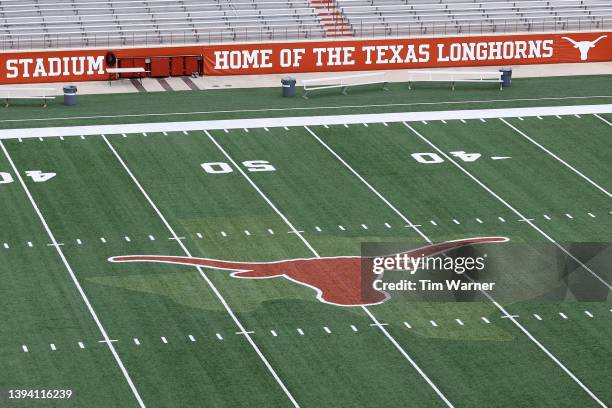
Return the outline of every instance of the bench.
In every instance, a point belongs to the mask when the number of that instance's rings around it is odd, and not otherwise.
[[[387,82],[385,78],[385,72],[374,72],[372,73],[356,74],[350,75],[302,80],[303,90],[303,97],[307,98],[309,92],[319,90],[337,88],[341,89],[342,94],[346,95],[348,87],[375,84],[383,84],[383,90],[387,90]],[[352,82],[351,80],[357,80],[356,82]]]
[[[48,107],[47,101],[50,100],[55,99],[55,96],[49,96],[49,93],[56,91],[54,88],[34,88],[28,87],[14,88],[2,87],[0,90],[0,94],[5,101],[5,107],[9,107],[9,100],[20,99],[28,100],[26,99],[37,100],[43,100],[43,107]],[[35,92],[31,95],[26,93],[29,92]]]
[[[480,83],[487,82],[499,84],[500,91],[503,87],[502,72],[498,71],[460,71],[438,70],[433,70],[431,71],[413,71],[409,73],[408,84],[409,89],[412,89],[412,82],[451,82],[453,92],[454,91],[456,82],[465,82]]]

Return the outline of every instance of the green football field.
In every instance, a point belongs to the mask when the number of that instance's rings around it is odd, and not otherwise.
[[[382,113],[553,107],[612,103],[612,76],[515,80],[512,88],[502,91],[475,86],[451,92],[445,85],[407,90],[405,84],[391,84],[389,91],[354,89],[346,97],[330,92],[306,98],[281,99],[278,89],[224,90],[127,95],[83,96],[72,110],[56,101],[46,109],[24,103],[0,111],[0,133],[17,128],[21,137],[0,138],[0,276],[0,406],[151,407],[197,406],[410,407],[591,407],[612,405],[612,263],[594,262],[578,268],[575,274],[589,288],[587,296],[547,297],[550,276],[521,256],[508,260],[501,284],[513,288],[515,297],[485,298],[469,302],[395,299],[371,306],[341,306],[320,301],[314,289],[281,276],[264,279],[239,279],[229,270],[147,262],[113,263],[108,258],[127,255],[169,255],[252,262],[359,255],[364,242],[404,243],[416,246],[471,237],[501,236],[531,248],[546,242],[570,257],[577,243],[610,244],[612,237],[612,113],[343,124],[341,115]],[[266,127],[144,132],[138,126],[162,123],[267,118]],[[69,400],[10,399],[9,390],[73,390]],[[124,125],[132,131],[69,137],[71,126]],[[283,126],[284,117],[338,116],[334,125]],[[48,137],[33,128],[47,128],[52,136],[65,126],[67,136]]]

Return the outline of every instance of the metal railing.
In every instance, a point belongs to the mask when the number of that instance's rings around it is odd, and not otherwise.
[[[211,31],[195,28],[182,31],[174,30],[167,32],[162,30],[150,31],[135,30],[129,31],[112,31],[24,34],[0,34],[0,50],[5,51],[31,49],[139,46],[197,44],[219,44],[237,42],[258,42],[304,40],[326,38],[326,33],[322,26],[315,23],[282,27],[265,26],[257,27],[230,27]],[[529,32],[561,32],[602,31],[612,29],[612,15],[599,17],[530,19],[520,18],[472,21],[424,22],[365,22],[351,24],[355,38],[370,39],[401,37],[491,34]]]

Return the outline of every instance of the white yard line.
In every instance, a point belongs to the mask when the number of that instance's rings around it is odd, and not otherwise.
[[[114,358],[140,407],[146,407],[138,391],[107,333],[99,318],[82,287],[74,272],[46,221],[16,166],[1,140],[0,146],[13,171],[15,176],[18,180],[36,213],[45,230],[70,276],[81,297],[98,328],[105,342],[108,346]]]
[[[254,350],[290,401],[294,407],[299,407],[299,405],[269,362],[245,328],[220,292],[204,272],[203,268],[198,266],[197,269],[200,275],[215,294],[240,331],[245,333],[245,337]],[[175,231],[164,216],[122,158],[105,136],[102,136],[107,145],[134,183],[138,188],[177,243],[188,257],[192,257],[190,252],[183,242],[179,239]]]
[[[500,117],[500,120],[512,129],[517,133],[522,136],[536,146],[561,163],[580,177],[598,189],[610,198],[612,198],[612,194],[592,180],[581,172],[551,151],[536,141],[525,133],[514,126],[504,119]]]
[[[612,126],[612,123],[606,119],[597,114],[594,114],[594,116],[595,116],[610,126]]]
[[[203,130],[272,128],[295,126],[338,125],[359,124],[366,122],[372,123],[391,122],[409,122],[427,120],[463,120],[468,119],[514,117],[529,117],[554,115],[612,113],[612,103],[601,105],[585,105],[495,109],[455,110],[420,112],[409,112],[345,115],[309,116],[274,118],[236,119],[201,121],[171,122],[107,125],[54,127],[22,129],[8,129],[0,130],[0,139],[30,138],[89,135],[154,132],[174,132]]]
[[[213,137],[206,129],[204,131],[208,137],[222,153],[242,175],[245,179],[257,192],[271,208],[299,238],[315,257],[320,258],[319,254],[305,238],[259,187],[253,181],[246,173],[241,166],[237,164],[234,160]],[[388,331],[371,312],[367,307],[361,305],[361,308],[380,329],[387,338],[412,366],[421,376],[444,402],[449,407],[453,407],[453,405],[427,375],[409,355]]]
[[[462,172],[484,189],[519,217],[523,221],[529,225],[540,234],[576,262],[609,289],[612,289],[612,285],[607,282],[558,243],[541,229],[533,223],[533,220],[526,217],[501,197],[463,167],[450,156],[431,142],[407,123],[403,124],[422,140],[434,149]]]
[[[481,291],[503,314],[504,316],[509,318],[528,338],[550,358],[569,376],[592,398],[602,407],[607,406],[587,387],[559,360],[547,349],[526,329],[511,315],[485,291]],[[403,214],[366,181],[345,161],[321,139],[308,128],[309,133],[316,139],[351,172],[355,175],[372,191],[384,202],[406,223],[412,224],[411,220]],[[455,162],[439,149],[421,136],[421,138],[437,150],[441,154],[455,164]],[[424,238],[427,243],[433,243],[430,238],[417,228],[414,228],[419,235]],[[416,133],[418,133],[406,123],[405,125]],[[461,168],[461,169],[475,179],[472,175]],[[514,211],[520,216],[522,217],[515,209]]]

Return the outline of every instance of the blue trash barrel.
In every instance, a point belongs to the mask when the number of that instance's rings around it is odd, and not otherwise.
[[[284,77],[281,79],[282,89],[282,96],[285,97],[291,97],[295,96],[295,92],[296,80],[294,77],[286,76],[288,77]]]
[[[498,70],[502,73],[501,78],[503,87],[510,87],[512,82],[512,68],[508,67]]]
[[[64,98],[64,105],[72,106],[77,104],[77,87],[73,85],[63,86]]]

